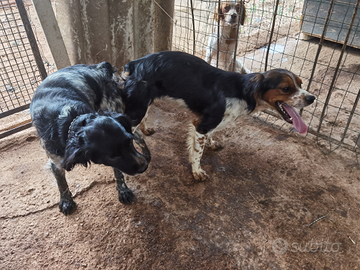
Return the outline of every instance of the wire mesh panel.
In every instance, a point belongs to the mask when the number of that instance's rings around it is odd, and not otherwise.
[[[358,4],[356,0],[285,0],[251,0],[245,2],[246,18],[244,25],[238,25],[237,42],[234,55],[252,72],[261,72],[275,68],[282,68],[290,70],[299,76],[303,80],[302,88],[307,90],[316,96],[316,100],[313,105],[305,108],[302,113],[302,118],[310,126],[308,135],[316,138],[324,153],[329,153],[340,146],[355,152],[360,144],[359,134],[360,128],[360,113],[357,108],[360,86],[360,52],[357,45],[359,21]],[[204,59],[209,38],[217,32],[215,20],[218,7],[225,1],[175,0],[173,49],[180,50],[196,55]],[[257,117],[285,131],[294,131],[291,125],[278,118],[276,113],[269,111],[264,113],[260,113]]]
[[[1,99],[0,107],[1,113],[29,103],[33,93],[41,80],[39,72],[37,70],[35,60],[18,10],[14,2],[6,1],[0,1],[0,49],[1,53],[0,62],[0,78],[2,83],[0,87]]]
[[[41,28],[36,16],[35,10],[30,0],[0,0],[0,138],[4,137],[22,129],[29,126],[31,121],[28,110],[33,94],[37,87],[46,76],[46,73],[53,72],[55,69],[52,58],[49,54],[46,42],[41,31]],[[45,70],[44,63],[47,67],[47,71]]]

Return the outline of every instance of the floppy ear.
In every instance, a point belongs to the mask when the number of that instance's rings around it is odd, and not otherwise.
[[[68,171],[70,171],[77,164],[81,164],[86,167],[90,162],[90,154],[87,150],[85,146],[85,141],[83,135],[76,133],[78,134],[69,135],[68,142],[65,149],[65,154],[61,164],[64,169]]]
[[[221,4],[219,8],[217,5],[216,10],[214,15],[214,19],[218,22],[221,20],[223,20],[225,18],[223,13],[222,10],[222,6]]]
[[[116,118],[115,116],[115,120],[121,124],[125,129],[128,133],[132,133],[132,126],[130,118],[123,114],[119,114]]]
[[[265,78],[265,76],[261,73],[257,73],[252,77],[250,78],[250,82],[254,85],[258,85],[262,83],[263,83],[263,82]]]
[[[256,73],[249,81],[251,86],[246,89],[250,89],[248,94],[249,98],[250,99],[246,100],[248,105],[247,108],[248,111],[252,112],[256,107],[258,99],[260,99],[262,97],[263,91],[261,91],[265,88],[264,86],[265,80],[265,76],[261,73]]]
[[[132,133],[131,130],[132,130],[132,126],[130,118],[124,114],[120,113],[113,112],[109,111],[107,111],[103,113],[104,115],[112,117],[112,118],[123,126],[127,132]]]

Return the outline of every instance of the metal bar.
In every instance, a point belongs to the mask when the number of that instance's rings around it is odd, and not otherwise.
[[[278,7],[279,3],[279,0],[277,0],[276,3],[275,10],[273,18],[272,27],[270,34],[269,42],[268,44],[268,48],[266,53],[265,66],[265,71],[267,71],[268,60],[270,49],[271,44],[274,31],[276,18],[277,14]]]
[[[195,26],[194,13],[193,2],[194,1],[190,0],[191,8],[192,17],[193,33],[193,55],[195,55],[195,47],[196,49],[195,42]]]
[[[217,23],[217,54],[216,67],[218,67],[219,58],[220,48],[220,18],[219,13],[221,6],[220,0],[218,0],[218,4],[217,19],[216,17]]]
[[[360,98],[360,90],[359,90],[356,98],[352,109],[349,116],[348,121],[345,128],[344,133],[341,140],[341,142],[342,144],[344,140],[350,124],[352,120],[353,116],[355,112],[355,110],[358,104],[358,102]]]
[[[31,25],[28,18],[27,13],[22,0],[16,0],[16,3],[19,10],[19,13],[23,22],[26,33],[29,40],[32,51],[38,68],[42,79],[43,80],[47,77],[47,73],[42,60],[36,40],[36,39],[32,30]]]
[[[32,126],[32,122],[26,124],[15,128],[2,133],[0,133],[0,139],[1,139],[16,133],[31,127]]]
[[[330,87],[327,97],[325,101],[323,109],[320,117],[319,124],[317,131],[319,134],[322,125],[324,114],[325,116],[326,109],[329,103],[330,99],[334,86],[340,66],[345,50],[346,49],[348,40],[350,36],[353,25],[355,20],[359,5],[360,1],[357,1],[356,7],[355,7],[354,11],[350,25],[346,38],[345,38],[341,53],[336,67],[335,71]]]
[[[237,29],[237,33],[235,43],[234,53],[233,60],[233,71],[235,71],[236,65],[236,58],[238,42],[239,33],[241,22],[240,24],[241,20],[240,21],[241,17],[239,16],[241,16],[243,11],[242,9],[246,8],[245,7],[245,5],[241,5],[241,9],[239,12],[238,24]]]
[[[11,109],[5,112],[1,113],[0,114],[0,119],[11,115],[25,110],[29,108],[30,104],[28,104],[12,109]]]

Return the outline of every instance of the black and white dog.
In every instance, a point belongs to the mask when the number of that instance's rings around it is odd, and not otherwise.
[[[282,69],[276,69],[261,73],[242,74],[222,70],[214,67],[198,57],[182,52],[165,51],[148,55],[142,58],[130,62],[125,66],[123,76],[126,80],[124,90],[126,94],[125,100],[126,104],[125,113],[131,118],[134,128],[139,125],[144,134],[150,134],[154,131],[148,129],[145,124],[147,109],[156,98],[169,98],[181,104],[194,113],[194,121],[190,127],[188,140],[189,160],[192,166],[192,172],[195,179],[200,180],[206,179],[207,175],[200,167],[200,161],[206,143],[213,149],[219,148],[211,138],[214,132],[221,129],[234,122],[239,116],[266,109],[273,109],[286,121],[293,124],[295,128],[302,134],[307,133],[307,127],[294,108],[300,109],[313,103],[315,97],[301,88],[302,80],[290,71]]]
[[[122,172],[131,175],[140,174],[147,169],[150,158],[150,153],[144,141],[138,133],[132,133],[130,119],[123,114],[123,97],[121,85],[121,79],[116,70],[110,63],[104,62],[97,65],[75,65],[60,70],[47,77],[38,88],[35,93],[30,106],[30,110],[33,123],[37,130],[42,146],[45,150],[50,160],[51,169],[57,181],[61,199],[59,205],[61,211],[66,215],[71,213],[76,206],[68,187],[65,176],[65,170],[70,171],[77,163],[86,166],[91,163],[102,164],[113,167],[120,203],[130,203],[133,198],[133,193],[126,185]],[[133,139],[139,145],[143,153],[138,153],[133,144]]]

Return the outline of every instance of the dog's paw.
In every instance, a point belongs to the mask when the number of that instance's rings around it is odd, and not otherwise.
[[[145,129],[141,129],[142,133],[146,136],[149,136],[154,134],[155,133],[155,129],[153,128],[147,128]]]
[[[223,145],[217,142],[213,142],[212,144],[209,144],[210,149],[213,151],[219,151],[223,149],[224,147]]]
[[[60,211],[66,215],[68,215],[72,213],[76,208],[76,204],[71,198],[69,199],[61,199],[59,205]]]
[[[119,196],[119,200],[120,202],[125,204],[129,204],[133,201],[134,197],[134,195],[132,191],[129,189],[128,188],[118,191]]]
[[[200,169],[200,171],[194,172],[193,171],[193,175],[195,179],[195,180],[200,181],[205,181],[208,177],[208,176],[204,170]]]

